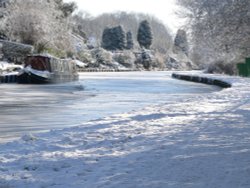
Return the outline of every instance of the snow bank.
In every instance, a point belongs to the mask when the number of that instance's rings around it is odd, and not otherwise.
[[[10,72],[15,70],[19,70],[23,68],[23,66],[19,65],[17,65],[3,61],[0,61],[0,72]]]
[[[250,105],[250,80],[246,78],[219,76],[215,76],[231,82],[233,87],[214,93],[184,97],[175,101],[170,101],[163,105],[150,106],[138,111],[113,116],[85,123],[77,127],[60,130],[53,130],[48,133],[35,135],[26,135],[17,141],[0,145],[0,187],[35,188],[47,187],[60,188],[66,187],[79,188],[135,188],[178,188],[183,187],[212,188],[250,188],[250,119],[249,115]]]

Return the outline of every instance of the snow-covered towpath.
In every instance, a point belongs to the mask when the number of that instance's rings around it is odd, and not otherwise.
[[[0,145],[0,188],[65,188],[172,188],[250,188],[250,80],[233,77],[220,76],[225,80],[232,83],[234,87],[213,93],[191,96],[175,101],[171,101],[163,105],[150,106],[140,110],[124,114],[120,114],[86,123],[82,126],[36,135],[27,135],[18,141]]]

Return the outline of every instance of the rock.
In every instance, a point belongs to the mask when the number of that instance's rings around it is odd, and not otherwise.
[[[21,139],[26,142],[34,141],[38,139],[37,138],[31,134],[25,134],[27,135],[23,135]]]

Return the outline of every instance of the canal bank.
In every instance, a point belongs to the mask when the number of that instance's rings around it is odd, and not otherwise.
[[[83,123],[77,126],[60,130],[55,130],[41,134],[27,134],[17,141],[5,144],[0,144],[0,157],[1,161],[0,174],[0,186],[5,187],[25,188],[44,187],[70,187],[74,188],[87,187],[93,187],[112,188],[117,186],[122,188],[133,187],[141,188],[164,187],[176,188],[183,187],[200,187],[204,188],[219,187],[236,188],[234,187],[249,188],[250,184],[249,180],[250,132],[249,122],[250,102],[250,85],[249,79],[216,75],[216,77],[232,83],[233,87],[213,92],[197,95],[191,94],[174,101],[168,100],[161,104],[150,105],[130,112],[117,114]],[[187,86],[192,83],[183,82]],[[157,100],[161,100],[160,95]]]

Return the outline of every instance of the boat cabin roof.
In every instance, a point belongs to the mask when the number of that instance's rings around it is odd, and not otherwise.
[[[47,58],[60,59],[49,54],[32,54],[34,55],[29,55],[26,57],[42,57]]]

